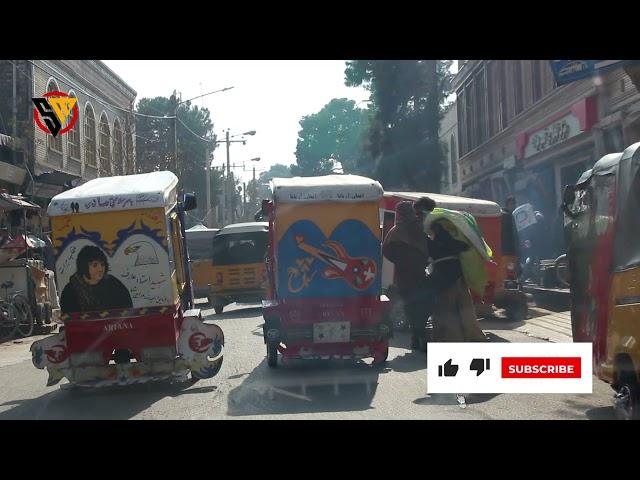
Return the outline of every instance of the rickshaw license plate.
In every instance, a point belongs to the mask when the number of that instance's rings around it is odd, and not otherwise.
[[[314,323],[313,328],[313,339],[314,343],[331,343],[350,342],[350,322],[346,321],[342,322],[330,322]]]

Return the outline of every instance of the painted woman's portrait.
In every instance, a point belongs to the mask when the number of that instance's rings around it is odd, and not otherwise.
[[[133,304],[129,292],[122,282],[108,273],[109,267],[106,255],[96,246],[85,246],[80,250],[76,262],[77,269],[62,292],[60,302],[62,313],[83,312],[105,310],[121,308],[131,308]]]

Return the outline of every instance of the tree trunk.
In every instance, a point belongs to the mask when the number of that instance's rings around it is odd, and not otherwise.
[[[437,70],[437,60],[425,60],[425,78],[427,86],[426,115],[427,120],[426,125],[427,142],[439,143],[439,128],[440,124],[439,113],[439,104],[440,100],[438,75]],[[429,178],[428,183],[429,190],[435,193],[439,193],[440,189],[440,181],[442,166],[441,164],[442,160],[441,155],[436,155],[436,158],[426,158]],[[433,149],[428,150],[433,151]]]

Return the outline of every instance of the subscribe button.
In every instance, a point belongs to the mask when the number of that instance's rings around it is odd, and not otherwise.
[[[427,351],[427,389],[429,393],[592,393],[592,343],[556,343],[538,342],[532,343],[484,342],[453,343],[435,342],[429,344]]]
[[[539,379],[546,378],[557,378],[562,379],[581,378],[581,357],[502,357],[501,362],[502,366],[501,370],[502,378],[535,378]]]

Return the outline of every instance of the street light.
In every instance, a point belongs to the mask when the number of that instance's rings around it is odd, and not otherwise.
[[[236,87],[230,86],[191,98],[183,101],[177,102],[177,97],[172,95],[173,99],[174,107],[174,116],[173,114],[174,122],[174,156],[176,175],[180,176],[179,175],[178,166],[178,159],[177,136],[177,116],[178,106],[184,103],[216,93],[227,91]]]

